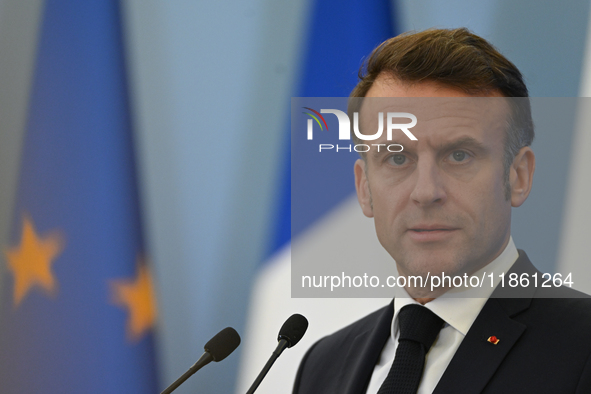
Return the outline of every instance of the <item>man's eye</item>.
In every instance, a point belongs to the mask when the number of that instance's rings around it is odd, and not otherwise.
[[[390,160],[396,165],[403,165],[406,161],[406,156],[401,154],[395,154],[390,157]]]
[[[461,162],[465,160],[468,156],[466,152],[462,151],[454,151],[451,155],[451,157],[454,161],[459,162]]]

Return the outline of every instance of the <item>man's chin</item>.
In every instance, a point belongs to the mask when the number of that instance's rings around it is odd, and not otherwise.
[[[414,260],[413,264],[409,264],[404,267],[398,266],[399,275],[406,277],[405,288],[410,296],[415,299],[433,299],[439,297],[448,291],[450,287],[445,285],[441,285],[432,287],[432,283],[438,283],[434,277],[440,278],[444,275],[447,277],[459,276],[463,275],[458,266],[448,261],[436,261],[438,262],[419,260]]]
[[[419,276],[425,278],[428,276],[441,275],[444,273],[446,275],[461,275],[462,265],[458,264],[459,260],[453,257],[445,258],[438,257],[436,261],[433,258],[433,253],[430,253],[429,256],[414,256],[412,259],[396,260],[400,275],[411,276]]]

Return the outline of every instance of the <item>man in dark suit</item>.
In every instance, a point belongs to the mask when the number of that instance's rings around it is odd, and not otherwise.
[[[294,394],[339,393],[359,394],[408,393],[591,393],[591,300],[567,287],[542,287],[541,276],[523,251],[517,251],[510,234],[511,208],[521,206],[530,193],[536,161],[530,145],[534,136],[528,92],[518,69],[483,39],[463,29],[428,31],[394,37],[376,48],[366,63],[366,70],[351,96],[365,99],[351,102],[350,112],[359,110],[364,128],[375,131],[374,117],[362,115],[371,108],[385,112],[390,106],[381,97],[411,98],[407,111],[417,116],[416,141],[406,141],[402,152],[374,149],[364,153],[355,165],[355,182],[360,205],[364,215],[374,218],[378,240],[394,259],[400,276],[424,278],[433,275],[490,277],[493,281],[487,290],[456,288],[451,284],[434,289],[409,284],[398,292],[390,305],[317,342],[304,357],[296,378]],[[527,282],[514,281],[509,287],[508,278],[528,278]],[[374,143],[388,143],[384,135]],[[436,327],[426,333],[421,332],[428,325]]]

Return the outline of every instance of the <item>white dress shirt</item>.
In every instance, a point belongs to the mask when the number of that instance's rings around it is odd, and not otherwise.
[[[457,291],[449,292],[423,305],[443,319],[445,323],[433,345],[426,356],[424,369],[417,394],[429,394],[433,392],[436,386],[468,331],[496,286],[500,282],[499,274],[509,270],[518,257],[518,252],[511,237],[505,250],[494,260],[482,269],[472,275],[480,277],[486,272],[487,284],[480,289],[469,288],[460,290],[461,297]],[[366,394],[376,394],[387,376],[392,365],[398,343],[398,314],[402,306],[419,303],[410,297],[404,288],[395,288],[394,311],[391,327],[391,334],[374,369]],[[490,285],[490,280],[488,276],[492,271],[494,277],[493,286]]]

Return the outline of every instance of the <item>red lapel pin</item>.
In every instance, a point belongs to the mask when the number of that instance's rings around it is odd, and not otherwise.
[[[497,345],[498,344],[500,340],[495,336],[491,336],[486,340],[489,342],[495,345]]]

